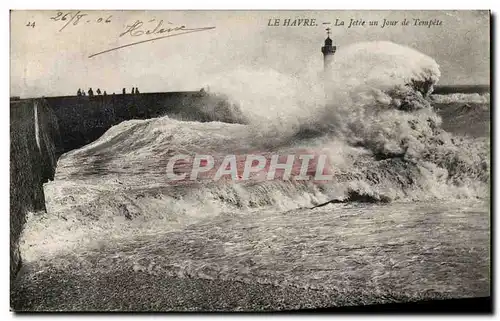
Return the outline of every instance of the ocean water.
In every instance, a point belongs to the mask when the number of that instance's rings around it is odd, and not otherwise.
[[[53,268],[78,273],[115,271],[146,272],[157,277],[165,275],[193,278],[227,280],[320,290],[361,297],[460,297],[489,295],[490,193],[489,93],[457,93],[432,95],[432,88],[439,82],[440,70],[435,60],[414,50],[388,42],[359,43],[338,51],[331,71],[319,75],[312,71],[298,78],[268,70],[238,70],[213,80],[210,90],[227,96],[233,105],[235,115],[244,115],[248,122],[244,124],[187,122],[165,117],[127,121],[113,127],[95,142],[66,154],[59,159],[54,180],[44,185],[47,212],[30,214],[21,239],[21,254],[26,265],[39,273]],[[330,182],[266,181],[198,181],[173,184],[166,178],[166,166],[170,157],[179,154],[207,154],[221,158],[228,154],[298,154],[305,151],[328,155],[328,166],[334,177]]]

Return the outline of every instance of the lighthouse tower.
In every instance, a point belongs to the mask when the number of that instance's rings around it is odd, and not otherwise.
[[[325,40],[324,46],[321,49],[322,52],[324,56],[324,71],[326,71],[330,67],[333,62],[333,57],[337,47],[332,45],[332,41],[329,36],[330,36],[330,28],[326,28],[327,33],[327,37]]]

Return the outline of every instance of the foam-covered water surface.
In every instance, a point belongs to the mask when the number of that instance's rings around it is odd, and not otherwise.
[[[155,278],[170,276],[189,278],[218,279],[320,290],[343,296],[358,293],[359,299],[373,295],[383,297],[390,301],[399,293],[411,298],[489,296],[489,216],[482,201],[462,201],[458,202],[425,202],[397,203],[390,205],[330,205],[320,209],[283,211],[256,211],[246,214],[226,212],[214,218],[207,218],[179,230],[161,231],[151,234],[138,234],[101,243],[99,247],[89,247],[54,257],[40,258],[29,267],[40,273],[47,269],[67,271],[72,270],[75,274],[102,273],[119,270],[128,270],[132,273],[146,272]]]

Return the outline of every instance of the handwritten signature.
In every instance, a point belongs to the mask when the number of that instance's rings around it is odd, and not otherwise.
[[[140,20],[137,20],[133,23],[126,26],[124,31],[119,34],[120,38],[128,36],[134,38],[145,38],[141,36],[159,35],[158,37],[150,38],[133,42],[128,44],[115,47],[90,55],[89,58],[95,57],[95,56],[113,51],[132,46],[153,41],[176,36],[215,29],[214,26],[209,27],[189,28],[184,25],[175,26],[170,22],[166,22],[167,25],[173,25],[168,27],[163,24],[165,24],[164,20],[159,20],[152,26],[149,29],[144,22]],[[150,23],[157,21],[153,19],[147,22]]]

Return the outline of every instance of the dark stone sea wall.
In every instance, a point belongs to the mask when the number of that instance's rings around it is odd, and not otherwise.
[[[60,139],[57,120],[53,111],[44,100],[29,99],[11,102],[10,107],[10,272],[12,281],[20,267],[21,263],[18,240],[28,211],[38,211],[45,210],[45,202],[43,188],[43,183],[54,176],[56,164],[56,146]]]
[[[244,122],[243,118],[236,107],[229,104],[225,97],[214,96],[203,92],[171,92],[165,93],[125,94],[101,96],[70,96],[45,98],[57,116],[61,133],[62,141],[58,149],[58,154],[83,146],[97,139],[112,126],[126,120],[137,119],[148,119],[166,115],[177,119],[203,122],[207,121],[238,122]]]

